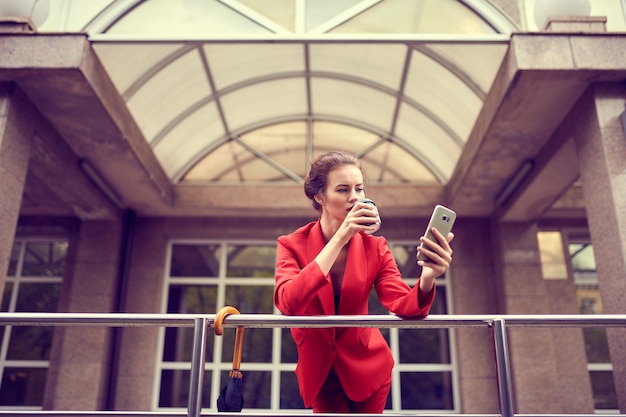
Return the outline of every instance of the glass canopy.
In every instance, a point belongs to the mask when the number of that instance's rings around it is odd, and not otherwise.
[[[88,7],[93,17],[84,28],[109,74],[172,182],[302,182],[310,159],[318,154],[336,148],[360,155],[371,183],[444,183],[450,178],[507,48],[513,25],[485,1],[423,0],[120,0],[116,1],[95,1]]]

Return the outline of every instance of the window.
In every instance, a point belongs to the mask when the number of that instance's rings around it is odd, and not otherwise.
[[[276,241],[247,242],[225,241],[175,241],[170,246],[168,275],[166,279],[167,298],[164,310],[169,313],[202,313],[213,314],[225,305],[231,305],[248,314],[277,314],[273,302],[274,276],[276,252]],[[396,411],[419,410],[456,411],[460,409],[453,395],[456,390],[455,366],[451,346],[451,329],[383,329],[383,334],[390,345],[396,361],[391,392],[386,409]],[[245,408],[257,411],[304,410],[294,373],[297,357],[296,348],[288,329],[270,328],[266,329],[245,329],[242,368],[244,374]],[[192,328],[167,328],[162,331],[162,350],[156,387],[155,409],[186,409],[193,336]],[[203,408],[214,408],[220,388],[226,384],[228,372],[231,368],[235,330],[226,328],[223,336],[217,337],[209,331],[203,391]],[[410,285],[415,285],[420,272],[414,260],[417,242],[390,243],[390,248],[396,257],[400,270]],[[438,293],[431,314],[442,314],[447,312],[446,278],[438,280]],[[373,291],[370,300],[370,314],[387,314]]]
[[[56,312],[68,246],[67,242],[58,242],[27,240],[15,240],[9,263],[7,280],[5,285],[1,308],[3,312]],[[3,326],[0,335],[0,406],[13,409],[17,407],[39,408],[42,404],[52,341],[52,328],[43,326]]]
[[[383,334],[388,338],[396,363],[393,371],[391,397],[386,409],[396,411],[460,411],[459,401],[455,397],[456,387],[454,355],[451,349],[453,333],[450,329],[402,329],[394,328],[383,330]],[[416,285],[421,270],[416,264],[415,259],[417,242],[388,242],[402,275],[407,283],[412,286]],[[437,295],[431,309],[431,314],[445,314],[449,312],[448,303],[447,279],[443,276],[437,280]],[[375,294],[370,299],[370,314],[387,314],[386,310],[379,304]]]

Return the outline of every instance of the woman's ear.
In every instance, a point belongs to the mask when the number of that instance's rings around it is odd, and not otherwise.
[[[323,205],[324,201],[323,197],[318,194],[314,197],[316,202],[321,205]]]

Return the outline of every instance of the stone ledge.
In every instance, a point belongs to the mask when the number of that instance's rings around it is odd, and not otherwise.
[[[2,17],[0,20],[0,33],[32,33],[38,31],[30,19],[26,18],[16,17]]]
[[[544,31],[557,32],[580,33],[589,33],[606,32],[606,28],[607,16],[550,16],[545,23]]]

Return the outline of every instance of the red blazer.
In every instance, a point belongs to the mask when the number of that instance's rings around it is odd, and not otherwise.
[[[354,236],[350,242],[341,292],[339,310],[335,311],[334,298],[330,274],[324,275],[314,259],[324,246],[324,241],[319,221],[302,227],[291,234],[278,238],[274,301],[278,309],[285,315],[368,315],[368,300],[372,287],[375,288],[382,305],[390,311],[400,316],[411,317],[428,315],[435,293],[434,289],[420,306],[418,299],[419,282],[412,290],[403,280],[385,238],[360,233]],[[310,407],[332,367],[334,367],[346,393],[353,401],[363,401],[389,379],[394,363],[391,352],[379,329],[371,328],[294,328],[290,330],[298,351],[298,362],[296,371],[300,392],[306,407]]]

